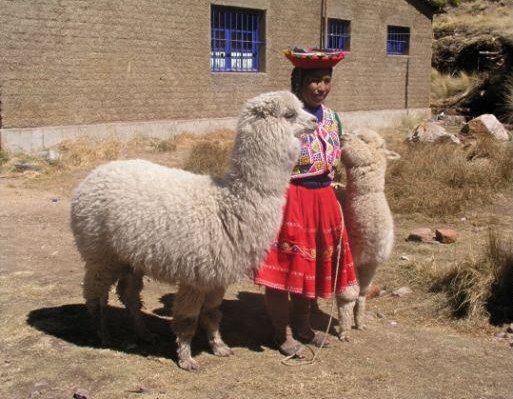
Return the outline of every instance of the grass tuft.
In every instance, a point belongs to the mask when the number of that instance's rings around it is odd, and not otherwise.
[[[455,318],[471,320],[479,318],[489,314],[497,320],[507,320],[504,316],[504,309],[509,307],[512,301],[511,294],[513,287],[513,256],[511,244],[504,240],[499,240],[491,229],[487,245],[483,254],[479,256],[469,256],[462,262],[456,264],[440,274],[432,273],[428,276],[433,283],[432,290],[445,293],[447,300],[447,305]],[[510,307],[509,314],[513,312]]]
[[[403,156],[400,160],[388,163],[386,193],[393,213],[405,214],[419,213],[429,217],[442,217],[456,215],[472,206],[485,204],[493,200],[498,192],[511,189],[513,164],[513,147],[510,142],[500,143],[490,140],[482,140],[467,148],[457,147],[451,144],[431,144],[411,146],[403,143],[397,148],[393,148]]]
[[[473,75],[462,72],[455,75],[441,73],[432,67],[431,74],[431,97],[430,101],[433,106],[441,106],[449,100],[451,101],[456,98],[454,97],[463,96],[471,90],[478,83],[478,79],[477,75]]]
[[[189,155],[185,161],[184,165],[184,169],[194,173],[205,174],[216,176],[222,176],[227,170],[229,166],[229,160],[233,144],[232,142],[212,141],[203,141],[193,145]]]

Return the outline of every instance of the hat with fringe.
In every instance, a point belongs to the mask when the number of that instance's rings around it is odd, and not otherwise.
[[[306,48],[295,48],[283,50],[285,55],[295,67],[303,69],[321,69],[332,68],[345,57],[345,53],[341,50]]]

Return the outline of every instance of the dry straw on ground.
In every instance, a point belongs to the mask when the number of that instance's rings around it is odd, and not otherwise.
[[[398,148],[393,148],[403,156],[401,160],[390,163],[387,173],[386,194],[394,213],[416,213],[431,217],[439,217],[457,215],[469,207],[487,204],[493,200],[497,194],[511,188],[513,147],[510,143],[498,143],[491,140],[484,140],[467,147],[458,147],[451,144],[427,145],[414,145],[403,144]]]
[[[431,77],[430,102],[432,106],[441,106],[447,102],[454,103],[458,98],[463,97],[470,92],[473,87],[478,83],[478,79],[477,75],[473,75],[462,72],[455,75],[439,73],[436,69],[432,68],[431,73]]]
[[[511,242],[507,240],[498,238],[490,229],[488,242],[483,252],[477,255],[471,254],[462,262],[457,263],[448,270],[428,273],[429,279],[433,285],[432,290],[445,293],[447,297],[447,303],[454,317],[471,320],[488,315],[497,320],[507,321],[508,315],[504,313],[504,309],[510,309],[512,300],[511,295],[513,288],[513,256]]]

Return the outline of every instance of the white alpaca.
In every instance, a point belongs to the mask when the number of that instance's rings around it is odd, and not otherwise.
[[[160,281],[179,284],[173,307],[173,329],[177,337],[178,365],[187,370],[197,369],[198,365],[191,355],[190,344],[199,320],[206,330],[213,353],[219,356],[228,356],[233,352],[223,341],[219,332],[220,313],[218,309],[227,286],[237,281],[257,268],[280,228],[286,191],[292,169],[299,155],[299,134],[316,128],[316,118],[302,110],[302,103],[291,93],[283,91],[263,94],[247,102],[241,112],[229,171],[224,178],[216,178],[165,167],[141,160],[117,161],[98,167],[78,186],[73,196],[71,210],[71,225],[78,248],[85,262],[84,295],[88,309],[97,321],[98,333],[103,342],[108,342],[104,313],[110,288],[116,281],[119,296],[131,315],[137,333],[144,338],[151,338],[142,321],[140,294],[143,274]]]
[[[352,251],[360,289],[357,301],[341,296],[337,297],[340,327],[339,338],[346,340],[352,325],[353,309],[356,328],[360,329],[364,328],[366,294],[378,265],[386,261],[390,255],[393,245],[394,236],[393,219],[384,192],[386,164],[387,158],[396,160],[400,157],[397,153],[387,150],[383,138],[374,131],[362,129],[351,134],[345,134],[342,138],[343,149],[341,159],[346,169],[347,179],[346,189],[343,204],[344,217],[348,232],[350,246]]]

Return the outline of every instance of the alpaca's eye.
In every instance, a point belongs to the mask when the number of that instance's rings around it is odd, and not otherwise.
[[[297,114],[295,112],[291,111],[290,111],[286,113],[285,112],[284,117],[287,119],[291,119],[295,117],[296,117]]]

